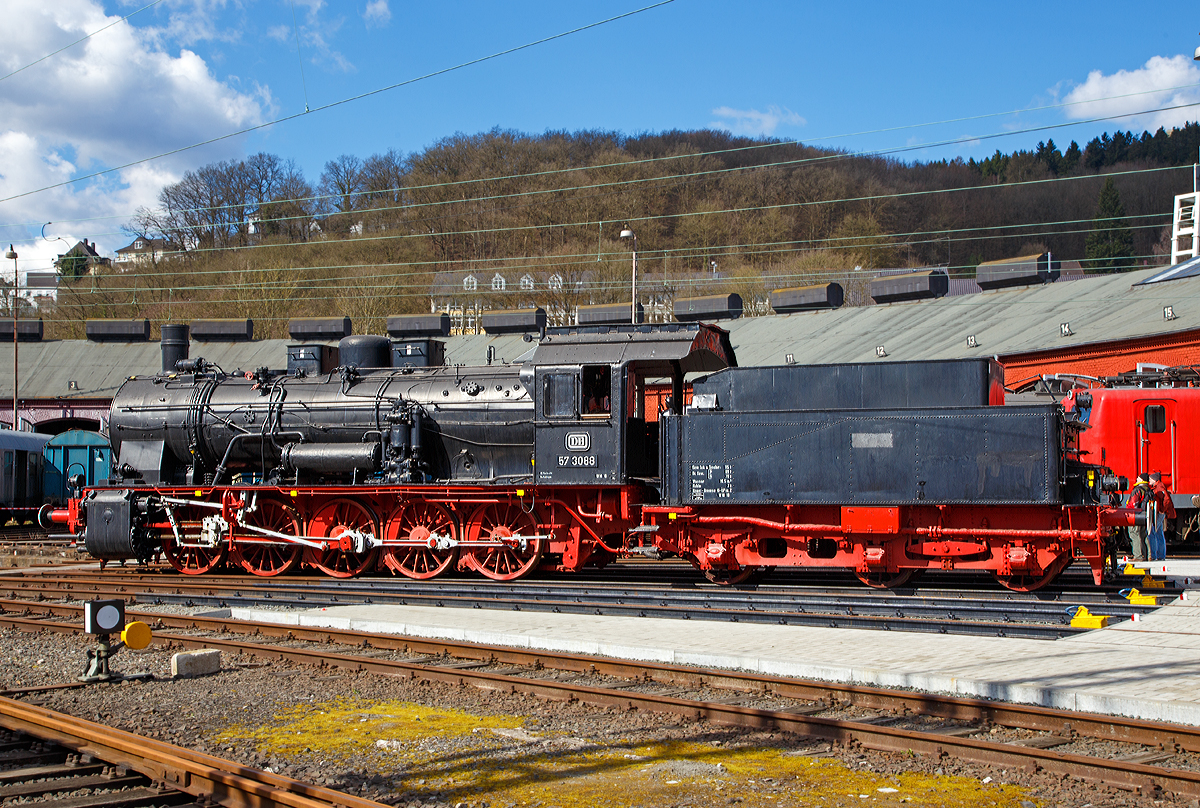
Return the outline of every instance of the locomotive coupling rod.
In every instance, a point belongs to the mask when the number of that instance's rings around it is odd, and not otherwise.
[[[515,545],[524,552],[529,541],[538,540],[550,540],[553,538],[552,534],[541,534],[528,536],[516,535],[494,540],[472,541],[463,541],[459,542],[458,546],[463,547],[477,547],[481,548],[492,547],[507,547]]]
[[[290,544],[300,544],[315,549],[322,550],[327,549],[329,541],[316,541],[297,536],[285,534],[248,524],[239,521],[238,526],[246,530],[261,535],[279,539]]]

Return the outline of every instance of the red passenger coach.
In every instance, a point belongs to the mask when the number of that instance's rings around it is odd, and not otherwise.
[[[50,520],[67,525],[100,560],[165,558],[183,573],[198,574],[229,566],[266,577],[305,567],[339,578],[381,571],[423,580],[457,570],[509,581],[539,570],[567,573],[629,557],[684,558],[715,583],[736,584],[772,567],[847,568],[870,586],[897,586],[924,570],[979,570],[993,573],[1002,585],[1024,591],[1045,585],[1073,562],[1087,563],[1099,582],[1113,548],[1111,527],[1130,517],[1105,503],[1119,483],[1094,458],[1084,463],[1075,447],[1081,425],[1057,403],[1007,407],[998,400],[1000,369],[991,359],[739,368],[726,332],[709,324],[549,328],[521,363],[462,368],[394,366],[396,352],[385,337],[346,337],[339,348],[341,367],[227,372],[198,358],[180,360],[168,373],[128,379],[113,399],[109,429],[117,462],[108,484],[86,488]],[[647,406],[647,391],[664,384],[672,391],[660,410]]]

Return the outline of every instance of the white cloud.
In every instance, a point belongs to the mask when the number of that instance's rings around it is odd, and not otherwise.
[[[363,15],[365,21],[368,27],[379,26],[385,26],[391,19],[391,12],[389,8],[388,0],[369,0]]]
[[[772,135],[780,125],[801,126],[807,124],[803,117],[786,109],[772,105],[764,112],[757,110],[740,110],[727,107],[719,107],[711,112],[721,120],[710,123],[711,127],[727,130],[736,135]]]
[[[1200,84],[1200,69],[1186,56],[1165,57],[1154,56],[1143,67],[1133,70],[1122,70],[1107,76],[1100,71],[1091,71],[1084,83],[1073,87],[1063,100],[1076,105],[1065,108],[1068,119],[1083,119],[1146,112],[1132,117],[1119,119],[1116,123],[1121,129],[1146,129],[1152,132],[1161,127],[1170,129],[1198,119],[1200,108],[1165,109],[1169,107],[1200,102],[1200,88],[1190,85]]]
[[[271,106],[270,92],[261,86],[242,91],[217,78],[202,57],[186,49],[171,54],[163,46],[166,29],[142,29],[123,21],[94,37],[0,82],[0,200],[76,177],[183,147],[261,122]],[[49,227],[46,232],[74,242],[88,234],[107,253],[127,242],[119,227],[139,205],[153,205],[163,184],[176,181],[198,162],[197,153],[187,152],[98,178],[0,203],[0,241],[17,243],[39,232],[40,223],[90,219],[87,223]],[[9,28],[22,34],[8,38],[0,57],[0,77],[117,20],[105,13],[100,0],[7,0],[5,17]],[[236,140],[205,148],[200,162],[241,156]],[[38,238],[19,251],[22,257],[39,254],[48,243]],[[191,14],[222,6],[224,0],[197,0]],[[51,250],[61,251],[60,241]]]

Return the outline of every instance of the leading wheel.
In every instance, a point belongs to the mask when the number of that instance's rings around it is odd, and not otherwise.
[[[302,558],[304,545],[292,544],[251,532],[245,536],[238,539],[231,553],[231,560],[252,574],[264,577],[277,576],[295,569]],[[303,535],[299,515],[290,506],[273,499],[259,499],[256,510],[246,517],[248,522],[256,527],[291,536]]]
[[[374,567],[377,552],[375,548],[356,549],[352,532],[378,536],[374,515],[363,505],[351,499],[336,499],[325,504],[314,513],[309,525],[309,537],[316,540],[329,539],[334,541],[333,545],[323,550],[308,548],[304,554],[304,563],[332,577],[352,578]]]
[[[163,551],[170,564],[181,573],[189,575],[198,575],[206,573],[222,565],[226,558],[226,548],[222,545],[210,548],[191,546],[181,546],[177,544],[173,536],[163,541]]]
[[[466,541],[470,543],[485,542],[490,546],[469,548],[463,559],[466,566],[493,580],[510,581],[523,577],[536,568],[544,551],[545,540],[531,537],[537,535],[537,520],[515,503],[494,503],[480,506],[472,515],[465,526]]]
[[[1002,586],[1013,591],[1022,592],[1031,592],[1040,589],[1055,580],[1072,561],[1072,556],[1068,553],[1060,556],[1039,573],[1019,573],[1004,575],[993,573],[994,577]]]
[[[403,505],[389,518],[386,529],[385,542],[381,559],[383,566],[410,578],[422,580],[432,578],[452,569],[458,558],[458,547],[438,549],[429,545],[440,539],[449,539],[456,544],[458,537],[457,523],[452,513],[440,504],[418,500]],[[396,542],[404,542],[402,546],[389,546]]]
[[[902,586],[914,578],[922,570],[914,569],[906,569],[892,572],[884,571],[873,571],[865,572],[855,571],[855,575],[861,582],[870,587],[880,589],[889,589]]]

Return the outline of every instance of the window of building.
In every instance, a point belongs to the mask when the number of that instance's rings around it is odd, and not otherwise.
[[[472,275],[468,275],[463,280],[463,287],[465,291],[472,292],[476,291],[478,286],[478,280]]]
[[[506,280],[499,273],[495,273],[491,282],[491,287],[493,291],[504,291],[506,287]]]
[[[557,291],[561,291],[563,287],[563,279],[561,275],[556,273],[549,278],[548,285],[551,290]]]
[[[534,289],[535,285],[534,279],[531,275],[527,274],[520,279],[520,288],[524,291],[530,291]]]

